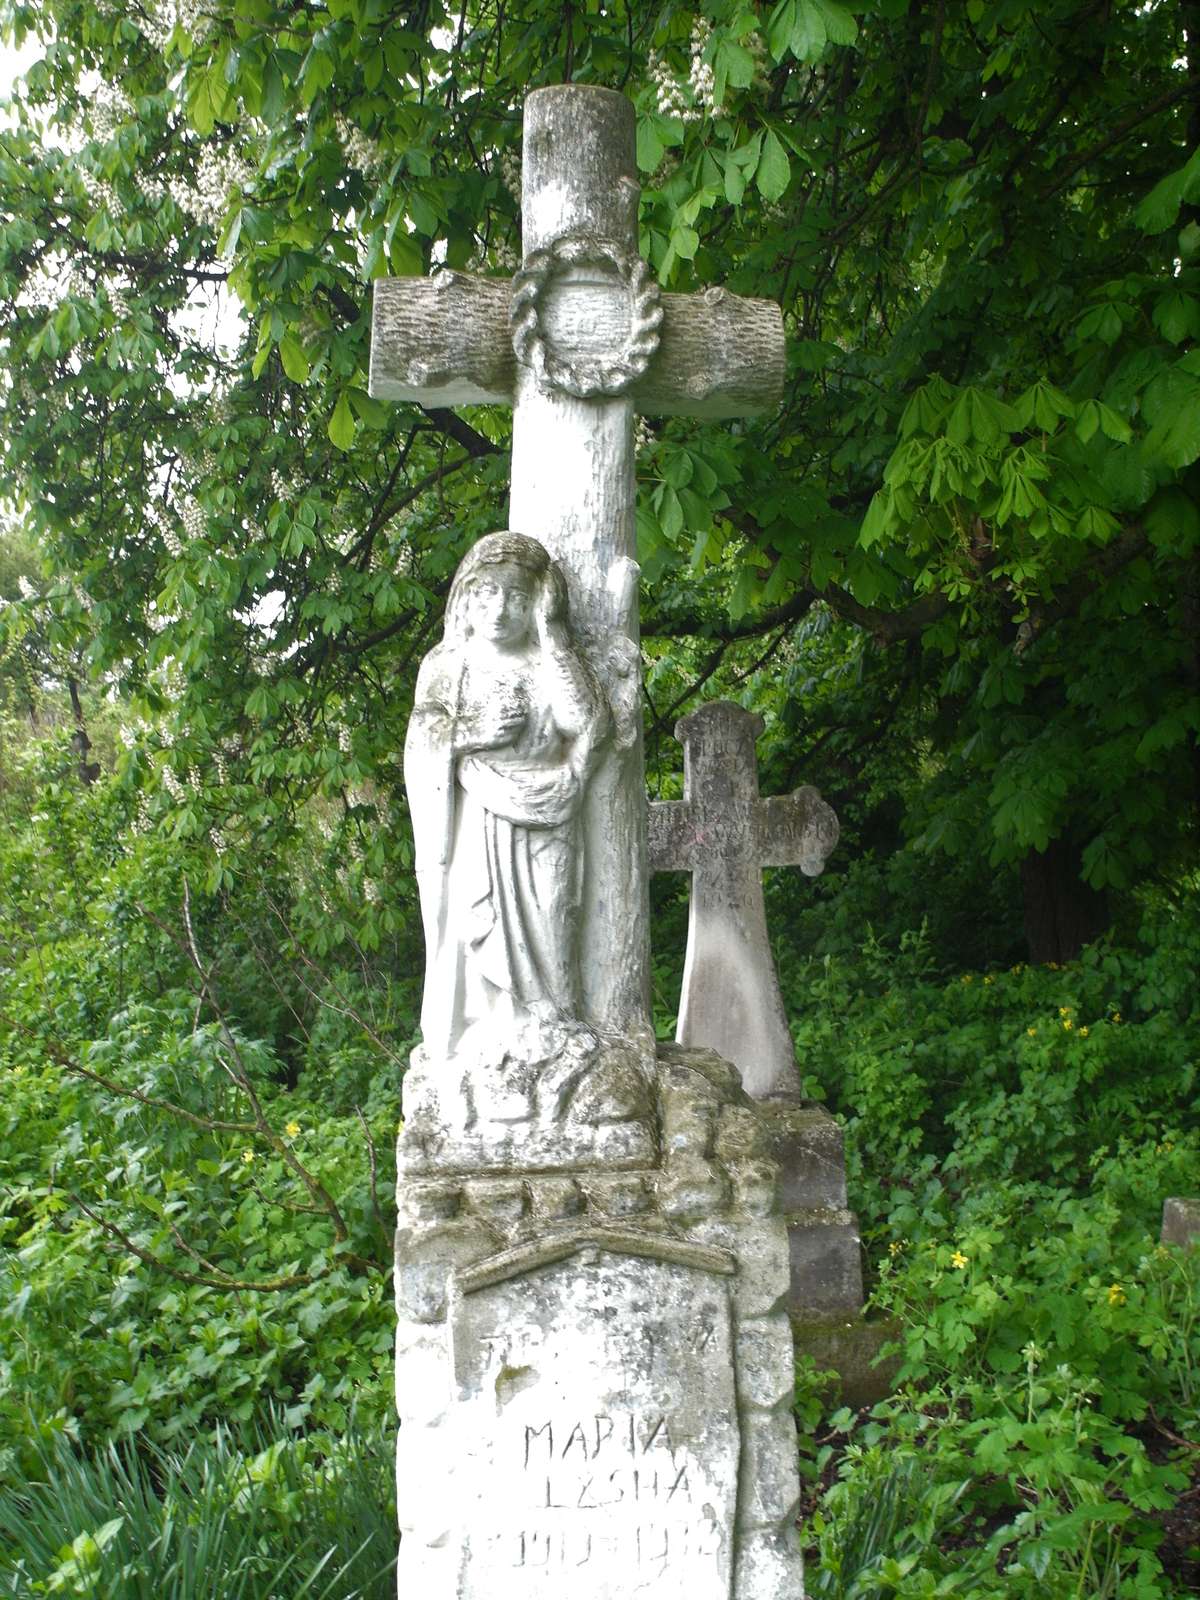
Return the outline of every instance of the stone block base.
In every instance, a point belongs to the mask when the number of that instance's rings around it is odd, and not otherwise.
[[[564,1600],[799,1600],[804,1590],[794,1523],[799,1491],[792,1399],[794,1357],[787,1312],[790,1275],[787,1231],[765,1118],[740,1089],[734,1070],[710,1052],[665,1045],[648,1073],[651,1116],[639,1102],[636,1120],[655,1137],[649,1159],[632,1168],[623,1149],[614,1170],[583,1134],[555,1171],[497,1166],[467,1124],[447,1138],[436,1125],[436,1098],[425,1097],[418,1128],[401,1133],[397,1261],[400,1556],[397,1587],[407,1600],[505,1600],[510,1594]]]
[[[1161,1236],[1161,1243],[1183,1247],[1200,1245],[1200,1198],[1170,1197],[1164,1203]]]
[[[781,1097],[764,1102],[761,1108],[770,1132],[770,1151],[779,1163],[781,1176],[781,1204],[788,1225],[791,1272],[789,1307],[793,1317],[858,1319],[864,1303],[860,1243],[856,1218],[847,1208],[843,1133],[835,1118],[818,1105]]]
[[[792,1329],[796,1354],[810,1356],[818,1370],[836,1373],[829,1400],[858,1409],[872,1406],[892,1392],[900,1357],[879,1358],[882,1346],[899,1338],[899,1326],[890,1320],[870,1321],[860,1318],[808,1318],[792,1315]]]

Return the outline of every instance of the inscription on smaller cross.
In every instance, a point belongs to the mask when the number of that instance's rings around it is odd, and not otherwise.
[[[679,1043],[709,1047],[737,1065],[747,1092],[757,1098],[797,1092],[795,1056],[766,927],[761,875],[763,866],[799,866],[807,876],[818,876],[840,833],[836,815],[811,785],[783,797],[760,798],[754,746],[763,728],[762,718],[732,703],[717,700],[677,722],[675,733],[684,746],[685,799],[650,805],[649,852],[651,871],[690,871],[693,877],[688,939],[677,1033]]]

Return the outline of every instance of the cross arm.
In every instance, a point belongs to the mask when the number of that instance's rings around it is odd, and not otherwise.
[[[838,840],[840,829],[836,814],[813,786],[803,786],[790,795],[769,798],[761,801],[760,859],[763,866],[799,866],[807,876],[818,876]]]
[[[425,278],[380,278],[374,285],[369,391],[375,398],[418,402],[426,407],[510,403],[515,380],[515,360],[508,323],[509,283],[445,269]]]
[[[511,403],[517,374],[509,321],[511,282],[442,269],[428,278],[383,278],[375,281],[369,388],[375,398],[414,401],[426,406]],[[636,410],[646,414],[686,414],[712,420],[773,410],[783,395],[785,344],[779,307],[771,301],[743,298],[714,287],[696,295],[664,295],[659,349],[630,392]]]
[[[690,806],[687,801],[651,802],[648,809],[647,846],[649,870],[653,873],[667,871],[691,871],[693,867],[694,845]]]

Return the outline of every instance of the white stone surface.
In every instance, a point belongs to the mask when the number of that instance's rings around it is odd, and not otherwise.
[[[453,1489],[462,1537],[462,1600],[492,1600],[509,1593],[605,1600],[650,1593],[658,1600],[730,1600],[740,1441],[734,1389],[728,1293],[724,1279],[685,1265],[594,1251],[543,1270],[453,1297],[450,1319],[461,1463]]]
[[[802,1567],[792,1524],[799,1490],[791,1399],[793,1356],[787,1312],[788,1254],[768,1117],[738,1088],[735,1068],[707,1052],[662,1046],[651,1082],[648,1123],[660,1133],[643,1168],[618,1171],[598,1157],[569,1171],[466,1170],[408,1174],[401,1183],[397,1253],[400,1560],[398,1593],[427,1600],[502,1600],[528,1594],[582,1600],[802,1600]],[[407,1126],[400,1139],[400,1170],[410,1169]]]
[[[447,1065],[461,1054],[485,1065],[548,1060],[573,1044],[586,1052],[597,1042],[581,1025],[578,938],[581,883],[589,862],[578,822],[591,776],[612,722],[601,688],[571,637],[563,576],[536,539],[501,531],[478,540],[458,568],[449,596],[443,641],[422,661],[404,755],[426,945],[426,977],[421,1019],[425,1056]]]
[[[655,803],[650,806],[650,869],[692,872],[688,940],[676,1037],[679,1043],[709,1048],[737,1065],[746,1091],[756,1098],[799,1092],[795,1055],[767,931],[761,877],[763,865],[797,865],[809,876],[818,875],[838,838],[837,816],[812,787],[767,800],[759,797],[754,747],[763,719],[730,702],[715,701],[679,721],[675,734],[684,744],[685,800]]]
[[[512,533],[489,536],[465,559],[449,599],[444,640],[423,663],[406,754],[429,963],[421,1046],[405,1079],[397,1226],[399,1591],[404,1600],[626,1600],[800,1600],[802,1563],[790,1525],[799,1485],[786,1395],[791,1373],[784,1305],[788,1267],[777,1170],[734,1068],[708,1051],[655,1050],[648,1015],[646,816],[642,770],[632,420],[635,407],[734,416],[772,405],[782,384],[783,342],[778,310],[716,292],[664,302],[637,252],[633,106],[613,91],[567,86],[531,94],[526,110],[522,268],[510,289],[452,275],[377,290],[371,391],[430,404],[514,400]],[[509,354],[493,336],[505,303],[513,321]]]

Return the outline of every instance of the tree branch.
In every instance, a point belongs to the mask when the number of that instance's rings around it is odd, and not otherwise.
[[[503,453],[500,448],[470,426],[453,411],[447,408],[423,408],[438,430],[457,442],[475,459]]]
[[[1135,128],[1155,115],[1200,89],[1200,74],[1194,74],[1173,90],[1168,91],[1156,99],[1133,110],[1104,138],[1071,160],[1049,185],[1041,190],[1039,198],[1043,200],[1049,199],[1068,183],[1075,172],[1119,143]]]
[[[74,1060],[58,1044],[6,1013],[0,1012],[0,1022],[37,1041],[61,1067],[103,1088],[116,1096],[131,1099],[151,1109],[169,1114],[203,1131],[234,1133],[249,1136],[257,1132],[255,1123],[230,1121],[203,1116],[167,1100],[152,1096],[102,1075]]]
[[[291,1275],[269,1280],[240,1280],[218,1270],[204,1273],[195,1273],[173,1265],[138,1244],[116,1224],[98,1214],[73,1191],[67,1191],[70,1198],[86,1216],[144,1263],[190,1285],[213,1287],[233,1291],[262,1292],[275,1292],[308,1285],[319,1280],[308,1274]],[[185,1247],[190,1255],[198,1259],[191,1247]]]

